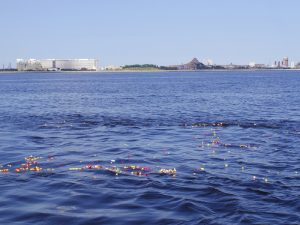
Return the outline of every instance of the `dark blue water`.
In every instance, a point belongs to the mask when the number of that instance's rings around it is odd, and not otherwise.
[[[206,72],[184,73],[98,73],[52,73],[0,74],[0,179],[0,224],[231,224],[300,224],[300,72],[261,71],[257,72]]]

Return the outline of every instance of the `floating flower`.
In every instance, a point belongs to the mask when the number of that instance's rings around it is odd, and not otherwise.
[[[78,168],[74,167],[73,168],[69,168],[69,170],[75,171],[80,170],[82,170],[82,168]]]
[[[88,169],[93,169],[94,168],[93,165],[87,165],[83,168]]]
[[[30,168],[30,171],[38,172],[42,171],[42,168],[41,168],[37,166],[36,167]]]
[[[95,165],[94,168],[97,169],[101,169],[104,168],[100,165]]]
[[[242,144],[241,143],[240,148],[249,148],[249,146],[244,144]]]
[[[113,168],[106,168],[106,170],[111,172],[115,173],[116,176],[118,176],[118,174],[122,172],[119,168],[115,167],[111,167]]]
[[[36,161],[42,158],[40,157],[35,157],[31,155],[32,156],[25,157],[25,160],[28,161]]]
[[[0,172],[3,173],[8,173],[10,171],[7,169],[0,169]]]
[[[177,171],[176,172],[176,168],[172,169],[161,169],[160,168],[159,173],[164,174],[168,174],[175,175]]]
[[[19,173],[25,171],[27,169],[21,168],[17,168],[16,167],[15,172]]]

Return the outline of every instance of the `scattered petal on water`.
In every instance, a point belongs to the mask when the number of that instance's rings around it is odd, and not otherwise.
[[[175,175],[177,171],[176,172],[176,168],[172,169],[161,169],[160,168],[159,173],[164,174],[166,174]]]
[[[7,169],[0,169],[0,172],[3,173],[8,173],[10,171]]]

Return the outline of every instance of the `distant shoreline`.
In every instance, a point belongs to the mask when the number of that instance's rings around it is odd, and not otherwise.
[[[164,72],[169,73],[188,72],[192,73],[201,72],[227,72],[225,71],[232,72],[240,72],[238,71],[247,72],[268,71],[300,71],[300,67],[299,69],[214,69],[191,70],[114,70],[108,71],[110,70],[102,71],[52,71],[0,71],[0,74],[20,74],[25,73],[23,74],[32,73],[41,73],[45,74],[49,73],[53,74],[74,73],[159,73]]]

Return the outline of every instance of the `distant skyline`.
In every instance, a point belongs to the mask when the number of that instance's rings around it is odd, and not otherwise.
[[[205,59],[212,59],[215,64],[247,64],[251,62],[270,64],[288,55],[290,61],[300,62],[300,32],[298,28],[300,20],[300,0],[294,0],[225,0],[125,0],[25,0],[1,0],[0,25],[1,29],[0,42],[0,64],[7,66],[10,62],[14,67],[16,58],[95,58],[100,60],[100,66],[150,63],[160,65],[169,65],[185,63],[196,57],[201,61]]]

